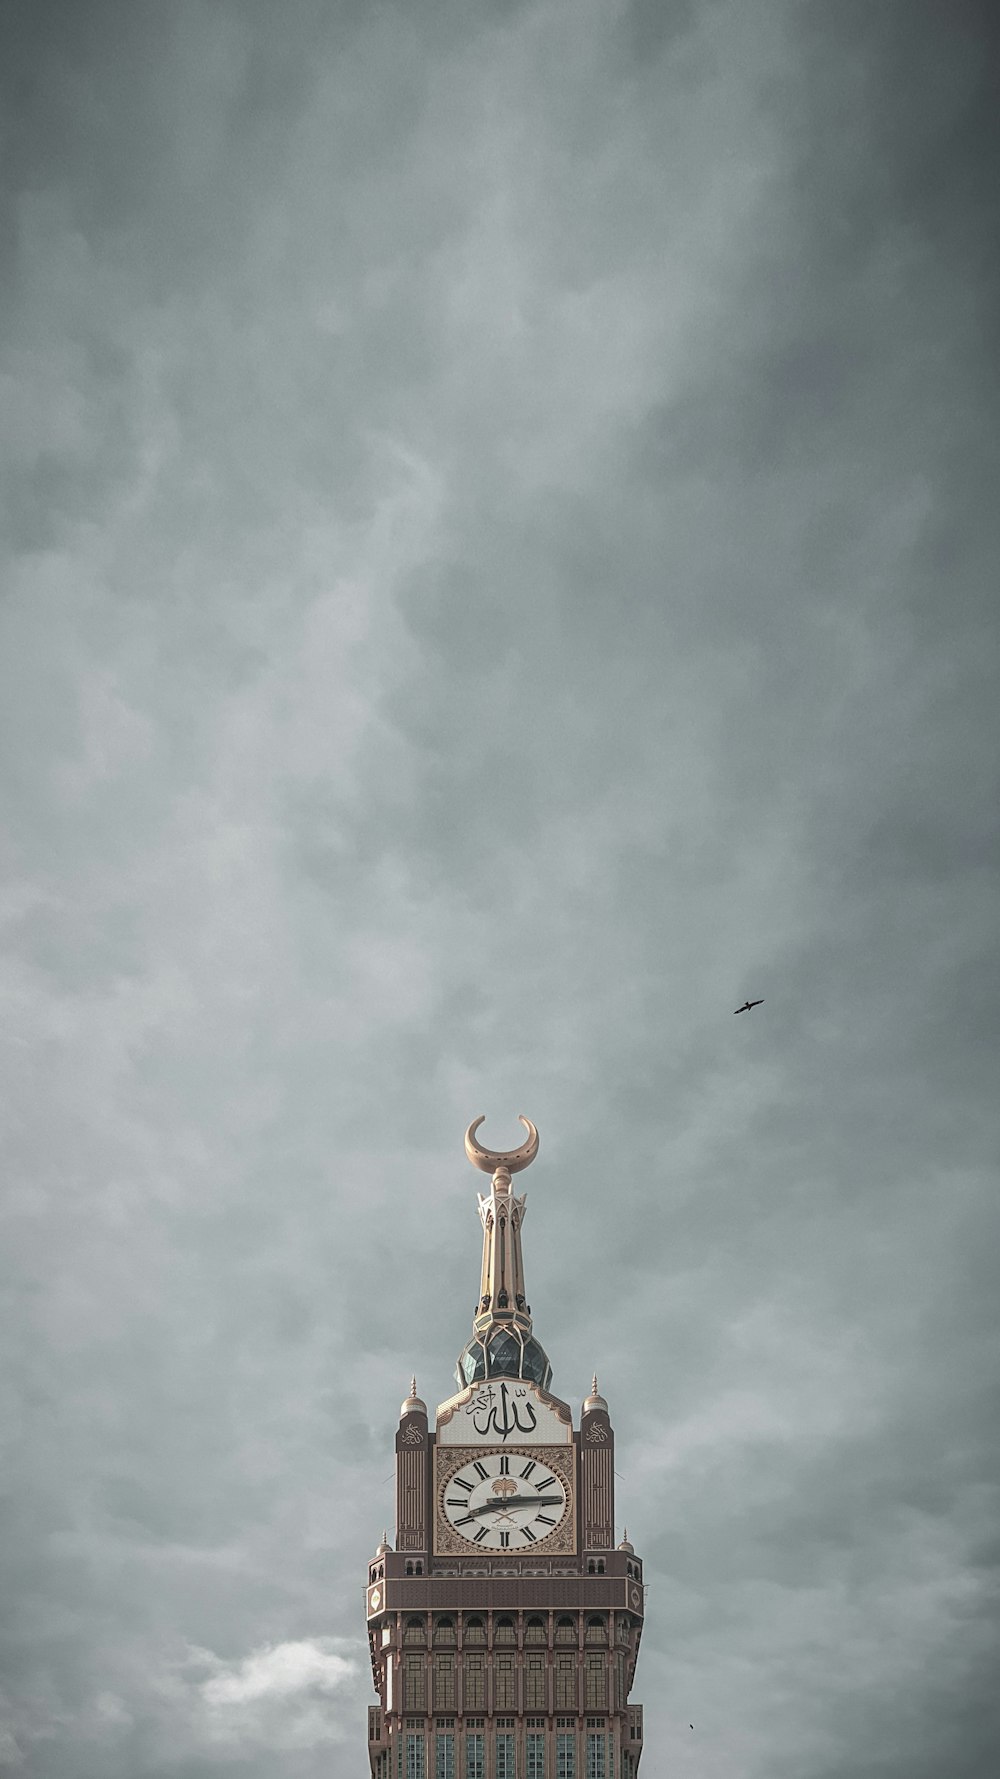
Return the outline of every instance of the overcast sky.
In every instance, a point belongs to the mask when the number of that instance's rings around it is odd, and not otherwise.
[[[518,1142],[520,1111],[540,1127],[524,1242],[529,1295],[560,1393],[577,1407],[596,1365],[618,1434],[618,1512],[648,1566],[647,1622],[634,1697],[646,1701],[646,1779],[991,1779],[1000,1768],[997,1032],[998,137],[986,4],[779,0],[8,0],[3,9],[5,192],[0,328],[3,521],[0,717],[3,775],[3,1482],[0,1768],[22,1779],[347,1779],[366,1772],[365,1562],[392,1510],[392,1433],[412,1369],[430,1405],[448,1396],[478,1283],[480,1233],[462,1131],[481,1112],[491,1146]]]

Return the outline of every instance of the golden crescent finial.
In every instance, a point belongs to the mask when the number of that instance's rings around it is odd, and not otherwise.
[[[504,1168],[510,1173],[521,1171],[533,1161],[538,1151],[539,1141],[537,1129],[530,1120],[518,1114],[519,1121],[529,1133],[527,1141],[518,1148],[509,1152],[495,1152],[487,1149],[476,1141],[475,1133],[485,1120],[485,1115],[481,1115],[470,1124],[465,1136],[465,1151],[472,1165],[484,1172],[493,1173],[499,1168]]]

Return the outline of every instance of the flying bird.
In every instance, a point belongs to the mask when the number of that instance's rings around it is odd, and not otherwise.
[[[747,1011],[764,1003],[762,999],[752,1001],[748,1000],[739,1008],[734,1010],[734,1014],[738,1014]]]

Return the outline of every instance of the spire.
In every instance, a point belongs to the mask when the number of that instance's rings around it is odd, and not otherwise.
[[[401,1403],[400,1414],[401,1419],[412,1414],[422,1414],[426,1416],[427,1411],[425,1403],[417,1396],[415,1374],[411,1378],[410,1395]]]
[[[473,1166],[492,1175],[490,1193],[479,1197],[479,1214],[483,1228],[483,1251],[479,1300],[474,1310],[473,1335],[459,1359],[458,1376],[461,1387],[493,1375],[525,1377],[547,1388],[552,1372],[546,1354],[532,1336],[531,1307],[526,1303],[520,1230],[526,1213],[526,1197],[513,1195],[511,1176],[531,1163],[538,1151],[538,1133],[532,1122],[522,1116],[520,1121],[529,1134],[525,1143],[511,1152],[494,1152],[483,1147],[475,1138],[483,1117],[472,1122],[465,1136],[466,1153]]]
[[[584,1414],[599,1410],[608,1411],[608,1403],[599,1392],[597,1374],[595,1370],[592,1380],[592,1389],[590,1395],[584,1400],[583,1409]]]

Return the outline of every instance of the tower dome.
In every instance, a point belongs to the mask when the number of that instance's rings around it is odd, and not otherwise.
[[[596,1371],[593,1375],[591,1393],[586,1397],[583,1403],[583,1413],[588,1413],[599,1410],[608,1413],[608,1404],[605,1398],[599,1393],[597,1376]]]
[[[400,1418],[416,1413],[427,1415],[427,1405],[417,1396],[416,1387],[416,1380],[415,1375],[411,1378],[411,1388],[409,1397],[402,1402],[400,1410]]]

